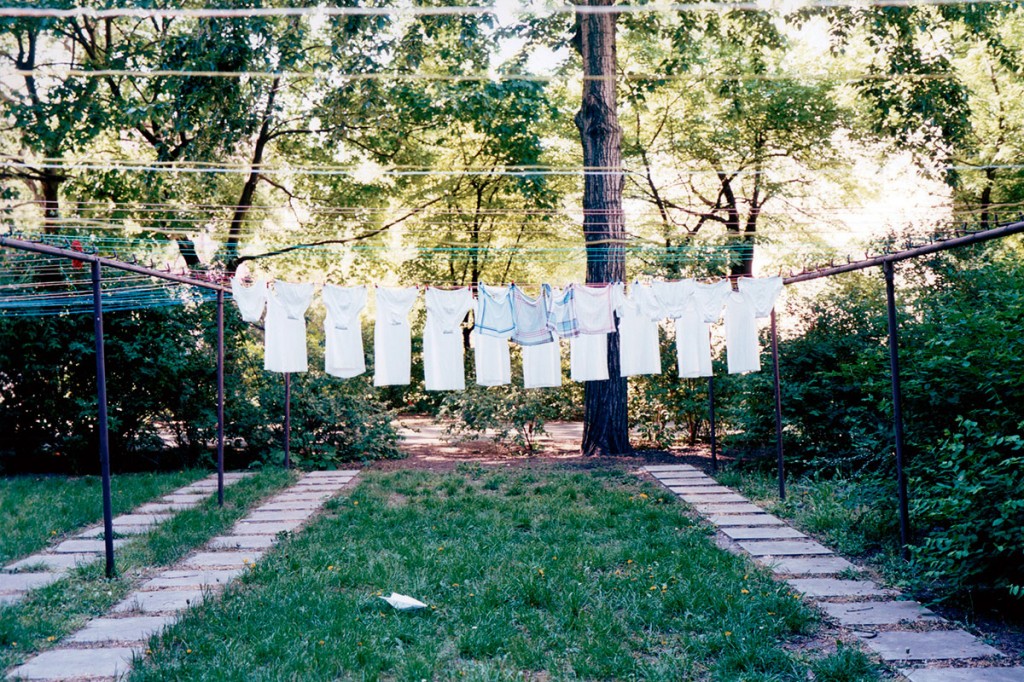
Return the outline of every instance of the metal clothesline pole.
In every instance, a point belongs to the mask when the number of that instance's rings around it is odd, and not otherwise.
[[[896,313],[894,283],[894,268],[892,260],[883,264],[886,288],[888,337],[893,403],[893,416],[899,521],[899,528],[902,559],[909,559],[910,526],[908,509],[907,485],[904,465],[905,461],[901,387],[898,348],[898,322]]]
[[[102,500],[105,556],[105,573],[107,578],[113,578],[115,573],[109,452],[109,441],[104,342],[101,288],[101,270],[99,262],[93,261],[91,265],[91,274],[93,294],[93,311],[95,342],[98,413],[97,428],[98,432],[102,487]]]
[[[785,500],[786,495],[785,484],[783,433],[781,406],[781,386],[776,312],[773,307],[770,318],[771,322],[770,330],[773,367],[774,400],[775,414],[777,460],[777,469],[778,487],[780,499]]]
[[[284,372],[285,401],[284,412],[284,468],[290,469],[290,441],[291,419],[291,412],[290,408],[291,402],[291,372]]]
[[[716,430],[716,422],[714,404],[714,397],[713,376],[708,376],[708,391],[709,413],[710,440],[712,472],[717,474],[718,468]]]
[[[224,501],[224,291],[217,290],[217,297],[217,465],[218,487],[218,506],[223,507]]]

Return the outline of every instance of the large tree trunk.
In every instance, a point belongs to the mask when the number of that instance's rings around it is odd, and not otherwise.
[[[60,216],[59,187],[65,178],[51,170],[42,170],[39,181],[43,200],[44,226],[44,233],[49,234],[56,233],[60,226],[59,222]]]
[[[585,75],[582,106],[574,119],[581,135],[584,166],[599,172],[586,175],[583,200],[584,218],[583,230],[587,248],[587,282],[599,283],[625,281],[624,221],[622,210],[623,177],[621,173],[607,171],[621,169],[621,129],[618,123],[616,99],[616,15],[611,13],[593,13],[581,12],[577,14],[579,35],[578,47],[582,56]],[[584,455],[612,455],[632,452],[629,441],[627,411],[627,382],[620,376],[619,336],[616,331],[608,336],[609,380],[586,382],[585,389],[584,432],[581,448]],[[611,6],[613,0],[588,0],[585,4]]]

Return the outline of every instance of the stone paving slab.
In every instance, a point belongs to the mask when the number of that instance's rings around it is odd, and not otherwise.
[[[6,605],[15,603],[22,600],[24,597],[24,593],[11,593],[7,594],[0,594],[0,605]]]
[[[274,502],[303,501],[323,501],[335,495],[329,492],[305,492],[303,493],[283,493],[273,498]]]
[[[350,480],[359,474],[359,470],[325,470],[321,471],[312,471],[304,474],[304,478],[311,478],[315,479],[320,478],[343,477],[350,479]]]
[[[161,503],[150,503],[144,504],[134,510],[134,513],[141,514],[160,514],[169,513],[192,508],[196,505],[189,503],[188,504],[163,502]]]
[[[301,525],[302,521],[291,521],[265,522],[244,520],[235,524],[232,530],[232,534],[241,535],[275,535],[282,532],[290,532]]]
[[[844,580],[825,578],[796,578],[787,580],[793,588],[809,597],[854,597],[877,596],[897,596],[897,591],[881,588],[872,581]]]
[[[176,620],[176,616],[138,616],[134,617],[114,618],[104,617],[93,619],[81,630],[69,637],[67,641],[79,643],[118,642],[144,643],[148,638]]]
[[[105,540],[83,539],[73,539],[64,541],[51,549],[50,551],[60,554],[93,553],[105,553]],[[128,541],[124,539],[113,539],[113,546],[115,549],[125,544]]]
[[[303,521],[309,518],[319,510],[315,509],[293,510],[279,510],[257,509],[249,516],[250,520],[258,522],[291,521]]]
[[[200,552],[188,558],[183,562],[182,566],[202,569],[217,568],[242,568],[252,564],[262,556],[263,551],[233,551],[211,552]]]
[[[717,487],[719,484],[713,479],[709,477],[701,475],[702,476],[685,477],[662,479],[658,479],[660,483],[666,486],[709,487]]]
[[[723,486],[713,485],[702,485],[683,484],[679,485],[669,485],[670,490],[678,494],[702,494],[706,495],[727,494],[736,494],[731,489]]]
[[[642,468],[649,472],[661,472],[685,470],[688,471],[697,471],[695,466],[687,464],[673,464],[669,465],[647,465]]]
[[[208,543],[208,547],[212,549],[265,549],[275,545],[275,537],[272,535],[238,535],[236,536],[221,536],[215,537]]]
[[[8,677],[32,680],[64,680],[76,678],[114,678],[129,671],[133,655],[140,653],[140,649],[128,647],[110,647],[101,649],[70,649],[66,648],[52,649],[36,656],[10,672]]]
[[[870,625],[891,625],[906,621],[914,621],[927,620],[936,621],[941,619],[934,613],[915,601],[884,601],[880,602],[857,602],[837,603],[819,602],[818,607],[841,624],[845,626]]]
[[[94,562],[99,558],[99,554],[87,553],[79,553],[77,554],[35,554],[10,564],[5,568],[11,570],[18,570],[38,566],[45,566],[46,570],[55,571],[67,571],[80,565],[84,565]]]
[[[785,525],[783,521],[777,517],[766,513],[758,513],[756,514],[734,515],[713,515],[709,516],[709,521],[714,525],[723,527],[730,526],[748,526]]]
[[[0,592],[6,593],[11,592],[23,592],[45,586],[57,581],[64,577],[63,574],[52,572],[35,572],[33,573],[0,573]]]
[[[757,563],[767,566],[776,574],[785,575],[813,575],[834,574],[850,570],[859,571],[861,570],[846,559],[836,556],[823,556],[806,558],[796,557],[760,557],[756,559]]]
[[[984,668],[933,668],[899,671],[911,682],[1024,682],[1024,667],[988,667]]]
[[[739,541],[740,547],[754,557],[765,556],[792,556],[832,554],[831,550],[817,542],[810,540],[751,541]]]
[[[781,526],[758,526],[754,527],[738,526],[729,526],[721,528],[720,531],[732,539],[737,540],[754,540],[808,538],[807,536],[793,528],[783,525]]]
[[[195,505],[210,497],[208,494],[176,494],[173,493],[162,496],[160,499],[165,502],[187,504]]]
[[[864,644],[886,661],[914,660],[919,661],[962,659],[1002,656],[1001,652],[962,630],[907,632],[902,631],[882,632],[861,638]]]
[[[190,570],[166,570],[141,585],[139,591],[145,591],[168,588],[181,588],[192,587],[199,588],[208,586],[213,587],[226,584],[242,573],[245,569],[235,568],[234,569]]]
[[[117,516],[113,520],[113,525],[115,532],[119,526],[150,525],[162,522],[172,518],[173,514],[163,513],[134,513]]]
[[[743,503],[750,502],[744,496],[733,493],[709,494],[695,494],[681,491],[674,488],[669,489],[678,494],[685,501],[692,504],[715,503],[713,504],[724,503]]]
[[[707,515],[740,514],[756,514],[763,511],[759,506],[749,503],[709,503],[705,504],[694,504],[695,510],[702,514]]]
[[[156,591],[136,592],[131,594],[124,600],[112,608],[112,613],[132,613],[136,612],[151,613],[173,612],[183,610],[202,601],[205,593],[203,589],[188,588],[184,589],[168,589]]]
[[[316,510],[320,509],[322,505],[320,502],[311,500],[304,500],[302,501],[268,502],[260,507],[259,510],[270,511],[270,510],[283,511],[312,510]]]

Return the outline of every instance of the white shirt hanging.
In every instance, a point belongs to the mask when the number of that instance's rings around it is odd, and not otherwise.
[[[698,311],[706,324],[718,322],[722,315],[723,308],[726,304],[726,300],[732,291],[731,283],[727,280],[721,280],[711,283],[696,283],[694,291],[694,296]]]
[[[344,287],[327,284],[322,289],[321,295],[326,311],[324,322],[325,352],[325,373],[342,378],[349,378],[363,374],[366,370],[360,314],[366,305],[367,295],[365,286]]]
[[[562,382],[560,342],[556,340],[544,344],[524,346],[521,348],[522,356],[524,384],[524,388],[541,388],[560,387]]]
[[[760,371],[760,353],[754,302],[743,292],[734,292],[729,295],[726,305],[725,320],[728,372],[731,374]]]
[[[273,290],[267,294],[267,311],[265,323],[265,348],[264,367],[267,371],[295,373],[307,371],[308,367],[305,314],[311,301],[314,287],[310,284],[275,282]]]
[[[590,285],[572,284],[575,301],[575,305],[580,334],[606,334],[616,331],[611,294],[612,290],[611,285]]]
[[[710,341],[711,325],[704,322],[696,306],[696,302],[692,301],[680,317],[675,320],[678,377],[683,378],[689,378],[708,377],[713,375],[713,367]]]
[[[374,386],[409,384],[411,379],[411,336],[408,317],[419,291],[414,287],[400,288],[378,287],[376,291],[376,300],[377,314],[375,322],[374,347]]]
[[[425,387],[427,391],[465,390],[464,345],[461,324],[474,305],[474,299],[470,288],[447,290],[430,287],[424,295],[427,314],[423,338],[423,352]]]
[[[489,336],[474,332],[472,338],[475,365],[476,383],[483,386],[494,386],[511,384],[511,367],[509,343],[507,339]]]
[[[505,286],[489,286],[482,283],[479,286],[475,319],[475,329],[478,334],[505,339],[509,338],[515,329],[515,324],[512,306],[511,289]]]
[[[740,292],[747,295],[754,308],[756,318],[765,318],[770,316],[784,284],[781,277],[776,276],[765,278],[753,278],[741,277],[738,281],[738,287]]]
[[[631,286],[627,296],[624,284],[615,284],[613,290],[613,300],[619,320],[619,343],[620,373],[622,377],[661,373],[661,365],[658,323],[655,321],[663,316],[651,286],[636,283]]]
[[[570,339],[570,378],[577,382],[609,380],[607,341],[607,334],[581,334],[580,336]]]
[[[266,280],[258,279],[249,287],[245,286],[241,278],[236,276],[231,279],[232,296],[238,308],[243,321],[250,323],[255,323],[259,322],[263,314],[268,294]]]

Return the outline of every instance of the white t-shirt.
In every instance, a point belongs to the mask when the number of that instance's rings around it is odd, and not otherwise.
[[[325,351],[325,372],[333,376],[348,378],[360,375],[366,371],[360,314],[366,303],[367,295],[365,286],[344,287],[326,284],[320,294],[327,312],[324,321]]]
[[[231,279],[232,296],[238,308],[243,321],[250,323],[259,322],[263,314],[268,293],[266,281],[262,279],[256,280],[250,287],[246,287],[240,277],[236,276]]]
[[[784,283],[781,277],[776,276],[765,278],[751,278],[741,277],[738,282],[739,291],[748,296],[754,308],[755,316],[759,318],[769,317]]]
[[[374,347],[374,386],[409,384],[411,379],[411,336],[408,316],[419,292],[415,287],[399,288],[377,287],[376,292],[377,315],[375,322]]]
[[[560,387],[562,383],[560,343],[556,340],[544,344],[524,346],[521,347],[522,356],[524,383],[524,388],[535,388]]]
[[[613,298],[619,320],[619,337],[620,374],[624,377],[648,374],[661,374],[661,365],[658,324],[655,320],[662,316],[651,286],[636,283],[631,286],[627,297],[624,285],[620,284],[614,285]]]
[[[584,334],[570,339],[570,376],[573,381],[579,382],[609,380],[607,344],[607,334]]]
[[[734,292],[729,295],[726,305],[725,320],[728,372],[731,374],[760,371],[760,353],[754,304],[746,294],[739,292]]]
[[[425,302],[427,313],[423,339],[423,352],[425,387],[427,391],[465,390],[464,348],[461,324],[474,305],[474,299],[470,288],[450,290],[428,288],[425,294]]]
[[[273,291],[267,294],[267,311],[265,323],[265,347],[264,368],[268,371],[293,373],[307,371],[308,367],[305,314],[311,301],[314,288],[312,284],[304,284],[276,282]]]
[[[713,370],[710,340],[711,325],[704,321],[693,302],[675,322],[678,376],[684,378],[708,377],[713,375]]]
[[[576,313],[579,324],[579,330],[581,334],[606,334],[616,331],[611,294],[613,288],[609,285],[591,285],[572,284]]]
[[[507,339],[474,332],[472,336],[472,341],[474,348],[476,383],[483,386],[494,386],[511,384],[511,367],[509,343]]]
[[[674,281],[656,281],[652,283],[652,288],[655,298],[664,317],[674,319],[679,318],[692,303],[696,282],[690,279]]]
[[[714,323],[719,321],[728,296],[732,291],[731,283],[727,280],[721,280],[711,283],[696,283],[694,291],[694,296],[698,311],[706,323]]]

